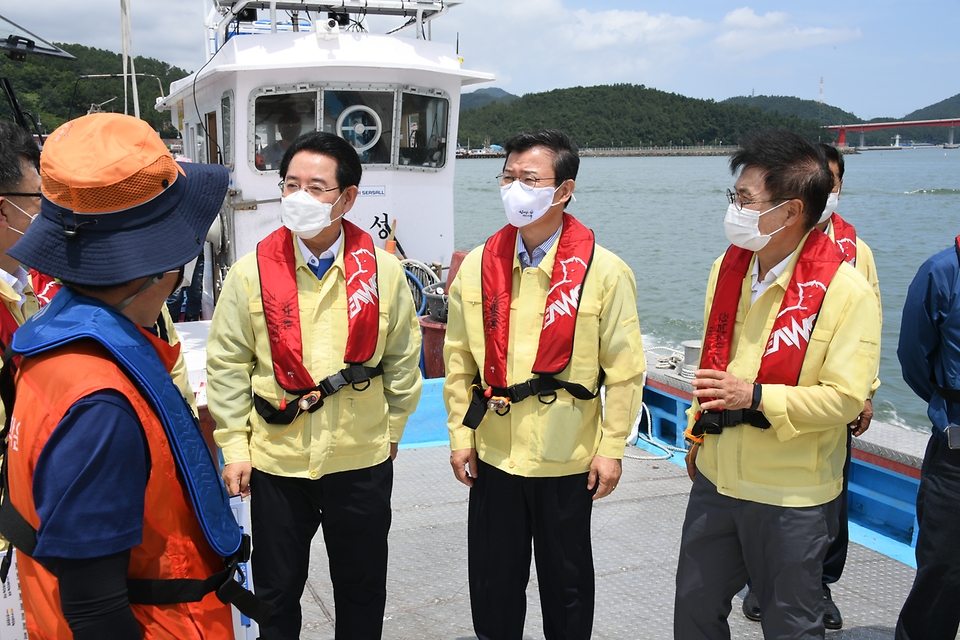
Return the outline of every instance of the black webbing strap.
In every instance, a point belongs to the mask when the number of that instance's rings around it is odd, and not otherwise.
[[[761,429],[769,428],[771,424],[760,411],[748,409],[738,410],[703,411],[691,430],[692,436],[701,436],[705,434],[720,434],[724,428],[744,424],[748,424]]]
[[[564,381],[550,375],[539,375],[524,382],[505,387],[488,387],[491,396],[488,397],[478,373],[471,388],[472,394],[471,400],[462,422],[464,426],[475,429],[479,426],[489,407],[490,397],[497,397],[509,398],[509,402],[502,413],[498,411],[498,415],[507,415],[510,404],[519,402],[536,395],[542,404],[552,404],[556,399],[558,390],[564,390],[578,400],[590,400],[597,397],[605,377],[605,372],[601,369],[596,386],[598,391],[592,392],[582,385]]]
[[[382,364],[377,364],[374,368],[356,364],[349,366],[322,380],[312,389],[298,390],[299,397],[291,402],[283,409],[276,407],[268,400],[258,395],[254,394],[254,406],[260,416],[269,424],[289,424],[295,420],[298,415],[304,412],[313,412],[323,406],[325,398],[336,393],[347,385],[352,385],[359,391],[365,390],[374,377],[382,376],[384,372]],[[311,397],[312,403],[306,408],[301,407],[301,400]],[[358,387],[364,383],[366,386]]]
[[[249,535],[243,534],[240,551],[225,560],[226,569],[205,579],[127,579],[128,598],[131,604],[163,605],[193,602],[199,602],[211,592],[216,592],[217,598],[225,604],[232,604],[243,614],[261,624],[268,620],[274,609],[274,605],[261,600],[235,579],[237,575],[243,581],[243,575],[238,565],[249,560],[251,548]]]
[[[942,387],[934,383],[934,386],[938,394],[946,400],[952,403],[960,403],[960,390],[956,389]]]

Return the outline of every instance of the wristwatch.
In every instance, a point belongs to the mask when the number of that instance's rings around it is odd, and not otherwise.
[[[753,384],[753,389],[752,402],[749,408],[751,410],[757,410],[761,402],[762,398],[762,384],[755,382]]]

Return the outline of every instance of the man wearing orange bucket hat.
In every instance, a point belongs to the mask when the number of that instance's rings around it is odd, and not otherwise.
[[[12,351],[19,360],[15,399],[7,434],[6,494],[0,509],[0,531],[18,549],[18,569],[29,638],[222,638],[231,636],[230,601],[260,620],[270,612],[234,580],[237,565],[249,548],[230,512],[227,496],[192,411],[169,374],[180,352],[152,332],[165,300],[182,278],[182,266],[197,256],[225,195],[228,171],[218,165],[177,165],[155,132],[144,121],[116,114],[93,114],[65,123],[50,136],[41,157],[42,199],[40,213],[10,254],[22,263],[62,281],[65,287],[13,336]],[[6,401],[12,399],[12,380],[7,374],[0,383]]]

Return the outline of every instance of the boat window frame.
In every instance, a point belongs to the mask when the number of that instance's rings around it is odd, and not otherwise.
[[[400,160],[401,110],[403,93],[407,93],[446,100],[446,137],[449,144],[452,121],[451,109],[452,103],[450,95],[445,90],[395,83],[314,82],[259,86],[251,90],[248,97],[247,126],[247,164],[249,169],[257,175],[266,175],[278,171],[274,169],[266,170],[256,168],[256,100],[264,96],[272,96],[315,93],[316,99],[314,130],[323,131],[324,95],[326,91],[377,92],[393,94],[393,115],[391,127],[389,163],[363,163],[363,171],[399,170],[413,172],[434,173],[439,172],[451,165],[448,158],[450,149],[445,149],[444,153],[443,164],[435,167],[426,166],[401,165]]]
[[[396,170],[435,173],[443,170],[448,166],[450,158],[449,142],[451,134],[450,132],[452,124],[451,111],[452,99],[446,91],[439,89],[432,89],[409,85],[399,87],[398,94],[398,106],[396,111],[397,123],[396,127],[397,139]],[[422,96],[441,99],[446,101],[445,145],[442,156],[442,163],[436,166],[406,165],[400,163],[400,149],[399,138],[402,126],[403,93],[407,93]]]

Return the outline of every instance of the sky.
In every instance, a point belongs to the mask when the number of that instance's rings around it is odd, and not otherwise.
[[[638,84],[691,97],[718,100],[739,95],[785,95],[818,100],[823,77],[823,101],[866,119],[883,116],[898,117],[960,93],[959,11],[955,0],[782,0],[778,2],[701,0],[467,0],[433,23],[433,40],[453,44],[458,35],[465,68],[495,73],[497,79],[488,85],[519,95],[565,87],[620,83]],[[203,20],[213,0],[132,0],[133,52],[195,71],[205,61]],[[37,3],[6,2],[0,14],[48,41],[67,42],[120,51],[119,0],[41,0]],[[370,30],[383,32],[379,22]]]

